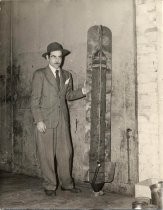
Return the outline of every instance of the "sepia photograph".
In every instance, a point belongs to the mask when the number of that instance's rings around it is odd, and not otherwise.
[[[163,209],[163,69],[163,0],[0,0],[0,209],[123,209]]]

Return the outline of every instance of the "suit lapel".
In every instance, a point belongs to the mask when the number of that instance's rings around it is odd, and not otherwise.
[[[58,90],[56,91],[59,91],[56,80],[50,68],[49,67],[48,65],[45,72],[45,76],[48,82]]]
[[[61,91],[65,86],[66,77],[63,71],[62,69],[60,72],[60,85]]]

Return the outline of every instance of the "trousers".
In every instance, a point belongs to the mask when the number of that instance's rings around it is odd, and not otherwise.
[[[51,190],[56,190],[57,186],[57,176],[58,175],[60,185],[65,189],[69,189],[73,188],[73,183],[71,175],[72,159],[72,146],[70,136],[70,132],[68,127],[65,121],[63,114],[61,114],[59,123],[58,124],[56,128],[47,128],[45,132],[46,133],[42,133],[37,130],[36,133],[37,133],[36,140],[37,147],[40,164],[43,180],[43,185],[44,189]],[[56,173],[56,167],[57,169],[57,174]]]

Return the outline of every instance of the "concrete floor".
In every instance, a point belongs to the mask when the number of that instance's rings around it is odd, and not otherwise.
[[[72,209],[76,208],[92,209],[114,209],[112,208],[118,209],[122,209],[126,208],[131,209],[132,203],[134,198],[121,195],[117,194],[110,193],[104,192],[106,193],[102,196],[95,197],[95,196],[88,184],[80,186],[82,192],[78,194],[73,194],[69,192],[64,192],[59,189],[57,191],[57,197],[49,197],[44,194],[40,179],[23,175],[16,175],[11,173],[1,172],[0,175],[0,208],[31,208],[29,209],[39,208],[43,209],[44,208],[66,208]]]

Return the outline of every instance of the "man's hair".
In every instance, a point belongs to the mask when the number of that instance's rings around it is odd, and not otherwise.
[[[48,51],[47,56],[50,57],[50,52],[49,53]]]

